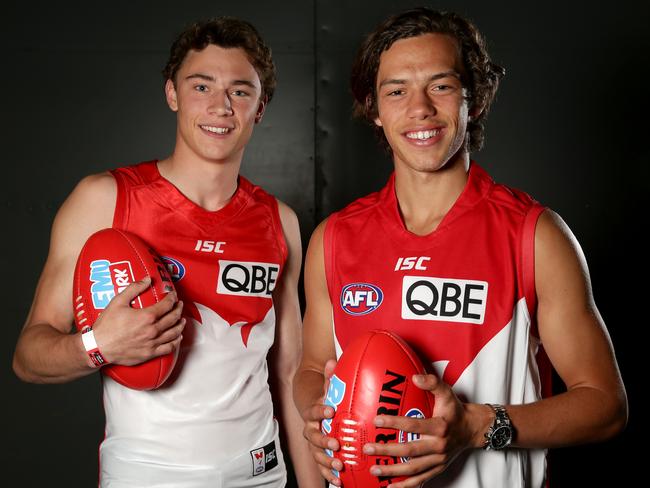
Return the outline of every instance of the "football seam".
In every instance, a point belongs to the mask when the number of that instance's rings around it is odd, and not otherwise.
[[[154,286],[153,285],[153,275],[150,271],[141,255],[131,241],[128,235],[118,229],[114,228],[112,229],[119,234],[124,239],[135,255],[139,261],[144,270],[146,274],[152,278],[152,282],[150,286],[153,295],[157,303],[160,301],[158,295]],[[162,368],[160,362],[160,357],[152,358],[153,359],[159,359],[157,363],[157,373],[156,375],[157,379],[156,384],[154,388],[160,385],[160,380],[161,372]],[[149,245],[145,243],[145,245]]]
[[[160,302],[155,286],[153,286],[153,275],[148,268],[142,257],[136,248],[133,244],[128,236],[118,229],[113,229],[117,232],[122,236],[131,248],[136,256],[140,262],[145,271],[151,278],[151,283],[150,285],[151,291],[155,299],[156,303]],[[162,360],[161,355],[139,364],[144,364],[154,359],[158,359],[157,364],[156,362],[157,370],[156,376],[157,378],[156,384],[153,388],[159,387],[160,383],[162,368],[161,362]],[[145,246],[150,247],[146,242]]]
[[[128,236],[118,229],[113,229],[117,232],[124,238],[135,254],[139,260],[147,275],[151,277],[151,283],[150,287],[157,304],[160,301],[158,295],[154,286],[153,285],[153,275],[148,268],[140,254],[135,247],[131,241]],[[149,245],[145,243],[145,245]]]

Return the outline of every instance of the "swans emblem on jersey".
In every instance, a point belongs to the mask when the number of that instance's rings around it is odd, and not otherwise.
[[[340,302],[342,309],[348,314],[357,316],[362,315],[366,315],[377,309],[381,304],[383,300],[383,292],[378,286],[367,283],[353,283],[345,286],[341,291]]]
[[[248,349],[254,328],[257,347],[264,342],[272,343],[275,329],[275,309],[271,304],[265,314],[259,321],[254,323],[244,322],[231,322],[209,307],[189,300],[185,301],[183,315],[194,320],[194,326],[187,334],[191,342],[202,341],[209,337],[231,350],[239,344]]]
[[[166,256],[162,256],[161,258],[168,270],[173,282],[177,282],[181,280],[185,275],[185,266],[178,260],[171,257]]]

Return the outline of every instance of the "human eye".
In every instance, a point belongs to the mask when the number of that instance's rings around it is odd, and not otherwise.
[[[402,89],[393,89],[395,90],[391,90],[386,93],[386,96],[392,97],[396,97],[400,96],[404,94],[404,90]]]
[[[444,93],[450,93],[456,91],[459,87],[459,83],[456,83],[455,80],[442,80],[431,85],[431,89],[433,92],[441,94]]]
[[[208,89],[207,85],[203,84],[198,84],[194,86],[194,90],[200,92],[207,92],[208,90]]]
[[[232,91],[232,95],[239,97],[243,97],[248,96],[248,92],[244,90],[238,89],[236,89]]]

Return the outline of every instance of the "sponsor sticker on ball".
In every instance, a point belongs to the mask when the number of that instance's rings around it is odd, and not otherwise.
[[[90,289],[92,301],[94,308],[98,310],[105,309],[113,298],[122,291],[130,284],[134,282],[134,275],[130,261],[111,262],[105,259],[94,260],[90,264],[90,280],[92,284]],[[142,308],[142,302],[138,296],[133,302],[134,307]]]

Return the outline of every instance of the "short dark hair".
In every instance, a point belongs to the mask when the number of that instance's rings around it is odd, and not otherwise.
[[[376,80],[382,53],[390,48],[395,41],[431,33],[450,35],[458,43],[464,70],[461,80],[468,93],[469,110],[480,106],[482,111],[478,116],[469,121],[468,126],[469,141],[468,146],[469,151],[480,150],[484,140],[484,130],[483,121],[495,96],[501,78],[505,73],[504,68],[492,63],[486,49],[485,42],[479,31],[471,22],[457,14],[449,12],[443,12],[423,7],[408,10],[390,17],[381,24],[365,39],[358,52],[352,67],[351,88],[354,99],[353,112],[355,116],[365,119],[372,124],[377,116]],[[381,127],[375,127],[380,139],[388,144]]]
[[[193,23],[178,35],[171,47],[169,58],[162,72],[165,80],[170,80],[176,84],[176,75],[189,50],[195,50],[199,51],[212,44],[225,48],[240,48],[245,51],[250,62],[256,71],[260,79],[262,91],[262,98],[266,97],[267,101],[271,100],[275,89],[276,83],[275,67],[272,58],[270,49],[264,42],[256,29],[248,22],[232,17],[223,16]]]

